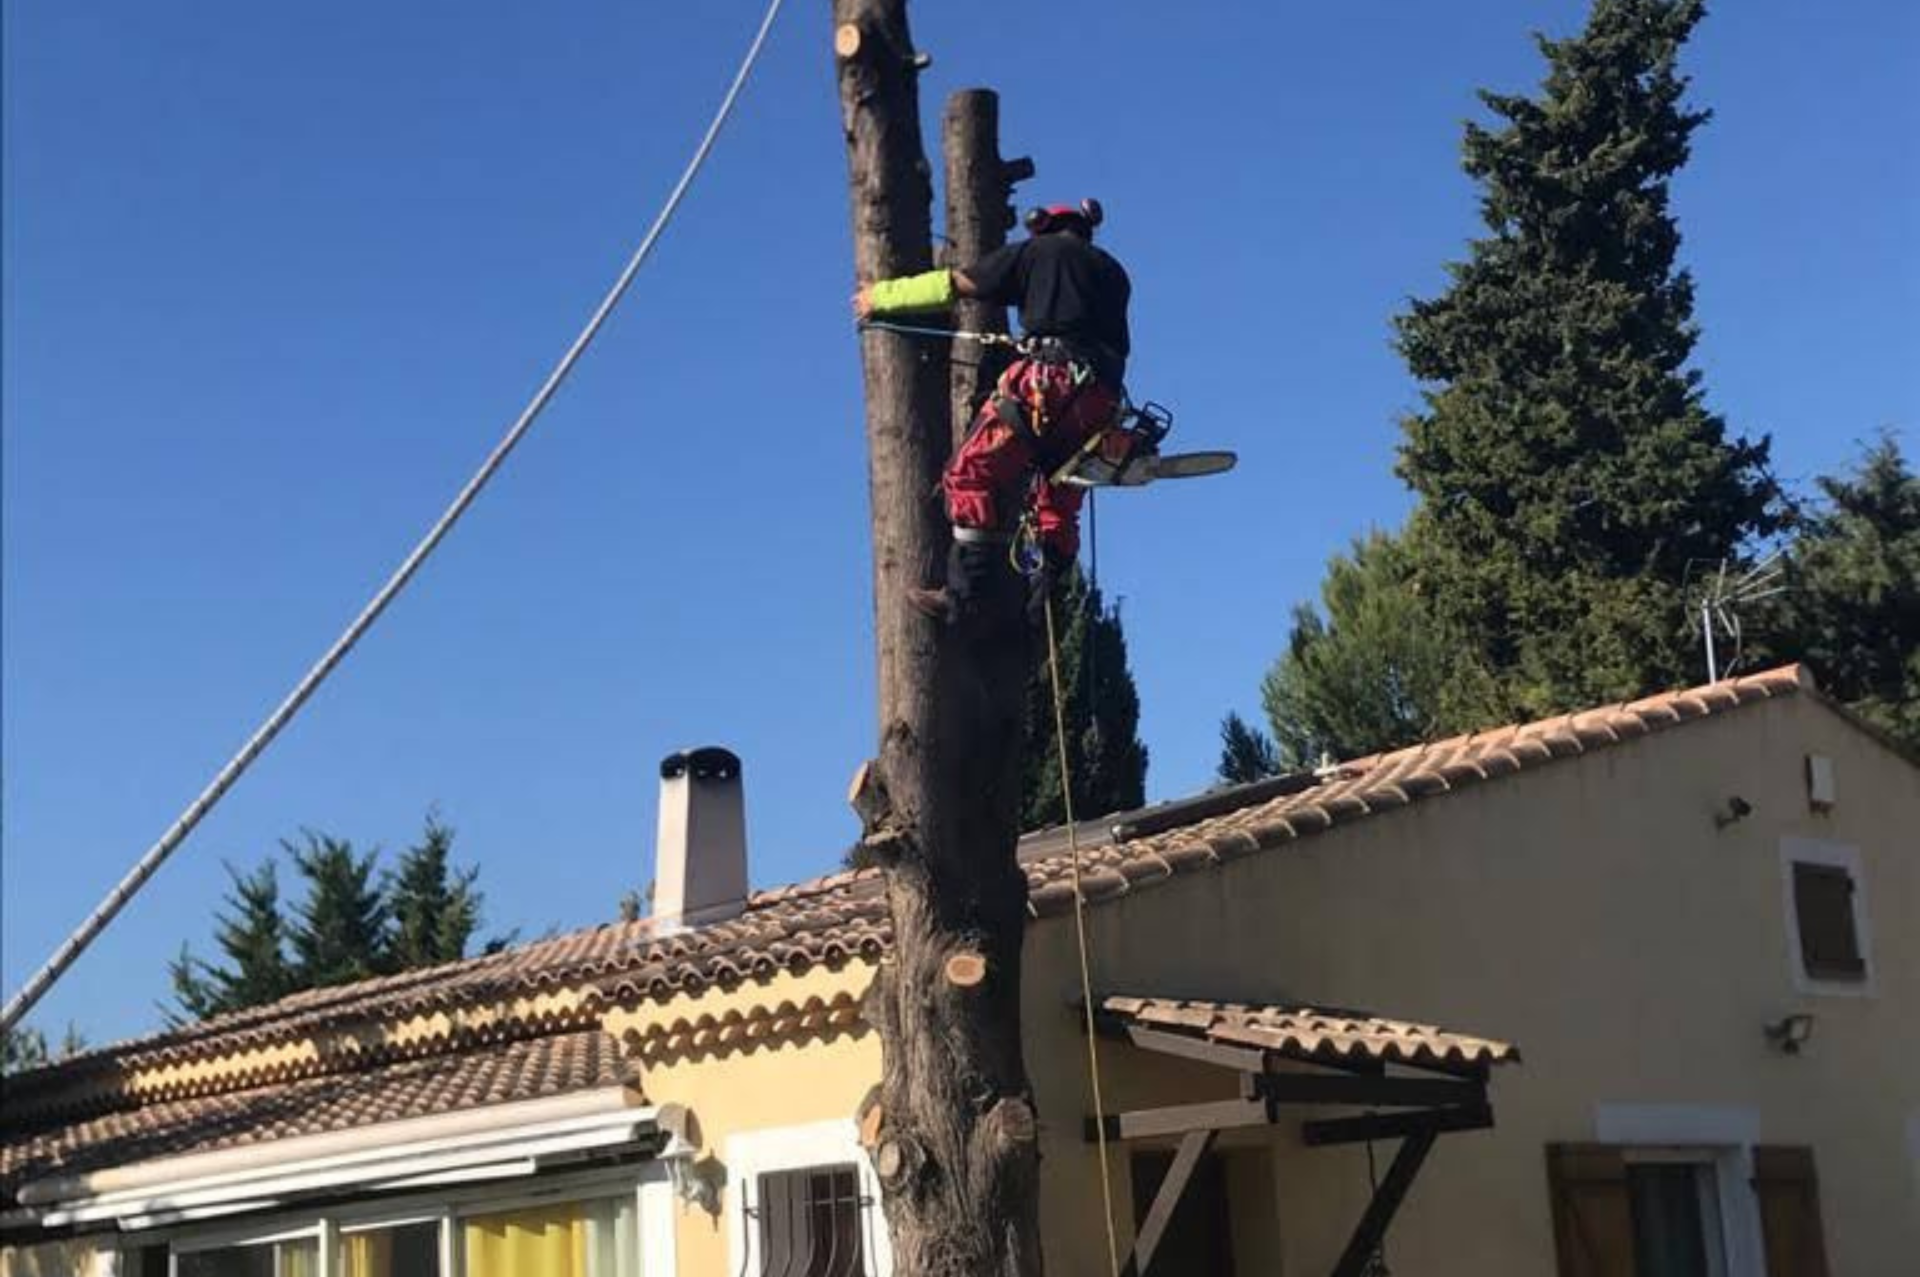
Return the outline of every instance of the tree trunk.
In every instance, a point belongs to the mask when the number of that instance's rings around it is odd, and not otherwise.
[[[998,95],[988,89],[972,89],[955,92],[948,100],[943,123],[943,148],[946,178],[946,259],[951,266],[964,267],[1004,244],[1016,217],[1007,200],[1014,184],[1033,175],[1034,165],[1028,157],[1006,162],[998,154]],[[975,413],[1011,357],[1005,347],[958,345],[953,354],[950,386],[955,447],[965,435]],[[956,328],[987,332],[1008,332],[1007,308],[981,300],[960,300],[954,311]]]
[[[948,537],[934,487],[952,438],[946,353],[939,343],[872,331],[862,337],[874,544],[880,755],[860,770],[852,794],[869,846],[886,869],[894,943],[869,995],[867,1013],[881,1035],[884,1063],[878,1110],[864,1113],[899,1277],[1029,1277],[1040,1272],[1037,1135],[1020,1038],[1020,953],[1026,914],[1026,883],[1016,861],[1023,687],[1027,656],[1018,580],[1009,570],[984,597],[978,615],[955,627],[938,626],[903,605],[906,587],[936,580]],[[848,150],[856,274],[862,282],[930,267],[930,174],[920,138],[915,59],[903,0],[835,0],[835,51]]]

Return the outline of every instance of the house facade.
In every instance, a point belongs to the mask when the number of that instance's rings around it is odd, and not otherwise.
[[[1077,832],[1094,1006],[1082,1000],[1072,861],[1060,830],[1024,844],[1032,900],[1022,1012],[1042,1143],[1044,1241],[1049,1272],[1204,1273],[1360,1274],[1378,1258],[1399,1272],[1584,1276],[1879,1277],[1912,1272],[1920,1246],[1920,771],[1788,669],[1424,746],[1088,823]],[[740,898],[745,844],[697,802],[661,825],[672,916],[593,929],[441,968],[306,994],[8,1079],[0,1122],[0,1272],[357,1277],[515,1273],[580,1277],[888,1274],[874,1146],[886,1137],[870,1101],[881,1058],[859,1002],[890,942],[877,877],[848,873]],[[738,771],[716,763],[719,791],[737,805]],[[1089,1023],[1104,1103],[1091,1100]],[[1114,1240],[1103,1223],[1102,1150]]]

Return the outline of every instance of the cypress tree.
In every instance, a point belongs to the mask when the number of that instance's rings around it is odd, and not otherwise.
[[[1137,736],[1140,708],[1118,607],[1110,608],[1077,565],[1055,585],[1054,607],[1076,817],[1085,818],[1142,806],[1149,753]],[[1053,696],[1043,636],[1035,645],[1036,658],[1026,697],[1026,762],[1023,778],[1022,827],[1030,831],[1065,821]]]
[[[170,1020],[195,1019],[273,1001],[302,986],[287,957],[288,927],[281,907],[276,865],[268,860],[246,875],[227,864],[231,886],[215,925],[215,944],[226,960],[218,966],[194,957],[184,943],[178,957],[169,964],[178,1010],[169,1013]]]
[[[1422,499],[1409,528],[1424,588],[1473,642],[1519,711],[1538,715],[1692,679],[1697,669],[1681,589],[1690,565],[1717,563],[1778,526],[1766,443],[1730,437],[1725,422],[1706,407],[1698,372],[1687,367],[1696,339],[1693,280],[1677,263],[1680,236],[1669,206],[1669,180],[1688,158],[1690,137],[1710,114],[1687,106],[1678,52],[1705,11],[1700,0],[1595,0],[1586,29],[1568,40],[1535,39],[1549,69],[1537,97],[1481,93],[1497,125],[1467,124],[1463,167],[1480,185],[1485,235],[1453,266],[1451,287],[1396,319],[1399,350],[1424,388],[1425,410],[1406,418],[1398,471]]]
[[[389,944],[390,911],[374,873],[377,853],[356,854],[350,842],[306,830],[300,843],[282,842],[306,883],[306,894],[289,937],[301,987],[330,986],[394,971]]]
[[[1249,724],[1236,712],[1229,711],[1221,723],[1222,754],[1217,769],[1218,779],[1229,784],[1244,784],[1277,775],[1283,770],[1275,743],[1267,734]]]
[[[434,815],[428,816],[420,841],[402,853],[395,869],[386,878],[386,895],[392,926],[387,962],[393,969],[402,970],[457,960],[465,956],[469,942],[480,921],[482,897],[476,886],[477,868],[456,869],[450,864],[453,830]]]

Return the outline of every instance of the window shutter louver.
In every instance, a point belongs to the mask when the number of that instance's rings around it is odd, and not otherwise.
[[[1548,1146],[1548,1168],[1559,1277],[1636,1277],[1633,1222],[1625,1161],[1619,1149],[1605,1146],[1560,1144]]]
[[[1759,1204],[1768,1277],[1828,1277],[1813,1155],[1809,1147],[1755,1147],[1753,1184]]]
[[[1804,966],[1808,976],[1823,979],[1861,979],[1866,972],[1856,932],[1853,905],[1854,882],[1848,870],[1838,865],[1795,863],[1793,867],[1794,898]]]

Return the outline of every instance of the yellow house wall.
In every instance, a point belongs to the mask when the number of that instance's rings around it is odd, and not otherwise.
[[[1552,1274],[1555,1264],[1543,1153],[1548,1142],[1594,1140],[1596,1104],[1730,1105],[1758,1112],[1761,1142],[1814,1146],[1832,1271],[1852,1277],[1905,1277],[1920,1251],[1920,1152],[1911,1145],[1920,1092],[1920,773],[1809,697],[1766,704],[1378,816],[1092,911],[1097,986],[1172,996],[1292,1000],[1359,1007],[1517,1041],[1526,1061],[1494,1076],[1495,1131],[1442,1136],[1388,1239],[1395,1269],[1448,1277]],[[1088,1110],[1083,1039],[1065,1006],[1077,993],[1070,918],[1037,925],[1028,938],[1027,1036],[1044,1122],[1044,1196],[1050,1274],[1104,1272],[1096,1162],[1078,1127]],[[1243,1271],[1313,1275],[1328,1270],[1366,1200],[1364,1148],[1305,1149],[1286,1128],[1226,1140],[1232,1202],[1276,1201],[1276,1217],[1235,1222]],[[1876,987],[1872,997],[1811,996],[1794,991],[1779,840],[1788,834],[1853,844],[1863,856]],[[1105,1053],[1110,1109],[1200,1098],[1123,1047]],[[1835,760],[1840,802],[1829,815],[1809,812],[1802,768],[1809,751]],[[1797,1010],[1816,1015],[1814,1039],[1798,1058],[1767,1045],[1760,1025]],[[1711,814],[1736,792],[1756,808],[1744,822],[1716,831]],[[1113,1159],[1123,1245],[1130,1215],[1124,1158]]]
[[[863,1027],[828,1039],[790,1039],[712,1054],[655,1059],[643,1063],[641,1082],[648,1104],[682,1104],[694,1114],[701,1157],[722,1158],[731,1135],[852,1117],[862,1097],[881,1075],[878,1035]],[[730,994],[710,993],[698,999],[680,999],[608,1020],[613,1032],[646,1019],[670,1024],[674,1019],[723,1014],[731,1006],[768,1005],[861,992],[873,977],[870,964],[855,963],[745,987]],[[676,1266],[679,1277],[724,1277],[732,1272],[728,1246],[741,1227],[736,1194],[724,1191],[718,1215],[676,1201]]]

